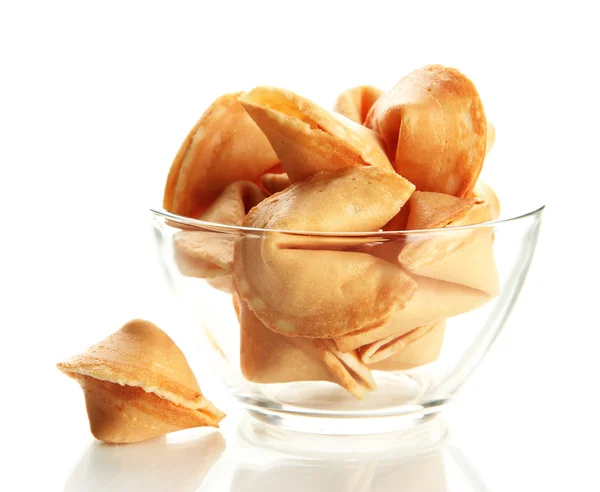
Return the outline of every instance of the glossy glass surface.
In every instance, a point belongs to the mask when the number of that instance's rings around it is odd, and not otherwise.
[[[162,211],[152,211],[154,232],[160,260],[167,278],[176,295],[190,315],[204,363],[242,405],[257,419],[289,429],[322,434],[365,434],[407,430],[430,420],[448,403],[481,361],[502,329],[518,297],[534,253],[543,211],[543,207],[518,217],[479,225],[415,231],[338,234],[260,230],[214,224],[176,216]],[[424,301],[422,310],[436,310],[448,314],[439,356],[433,356],[431,362],[413,367],[379,370],[377,365],[370,366],[377,388],[358,399],[339,385],[324,381],[301,381],[267,384],[248,381],[248,370],[242,371],[240,326],[230,291],[238,285],[226,275],[209,279],[192,276],[179,259],[174,240],[180,233],[193,233],[196,241],[208,244],[215,241],[228,244],[239,254],[240,243],[250,251],[258,251],[245,262],[262,261],[260,250],[269,241],[278,240],[310,255],[327,252],[331,262],[344,262],[349,253],[374,256],[393,263],[408,246],[436,252],[448,250],[475,237],[486,237],[489,242],[493,268],[482,264],[478,254],[463,254],[457,272],[478,288],[468,287],[470,293],[488,289],[485,302],[470,304],[464,308],[458,306],[464,298],[444,289],[455,282],[441,281],[445,288],[435,291]],[[326,292],[332,277],[326,267],[311,272],[314,278],[314,290]],[[409,273],[416,279],[420,288],[432,279],[419,274]],[[497,284],[488,277],[497,275]],[[283,305],[290,299],[280,298]],[[333,320],[336,313],[327,313]],[[313,268],[308,261],[305,268]]]

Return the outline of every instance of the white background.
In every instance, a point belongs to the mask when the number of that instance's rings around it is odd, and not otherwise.
[[[475,82],[497,131],[497,142],[483,174],[499,190],[506,211],[524,212],[543,201],[548,204],[536,257],[520,300],[501,338],[448,414],[455,441],[490,490],[600,490],[597,461],[599,455],[598,390],[600,336],[597,232],[599,157],[598,25],[590,2],[444,2],[325,2],[312,2],[96,2],[0,2],[0,287],[0,326],[2,330],[2,421],[0,490],[61,490],[69,477],[71,490],[92,490],[99,485],[98,464],[80,456],[93,449],[79,387],[55,370],[54,363],[89,346],[134,317],[149,318],[168,330],[180,320],[156,266],[147,208],[161,205],[163,181],[181,141],[209,103],[220,94],[264,84],[287,87],[330,107],[342,89],[365,82],[387,89],[404,74],[429,62],[456,66]],[[155,480],[156,490],[177,490],[178,469]],[[106,489],[119,490],[116,479]],[[374,486],[347,490],[381,490]],[[228,440],[227,453],[236,447]]]

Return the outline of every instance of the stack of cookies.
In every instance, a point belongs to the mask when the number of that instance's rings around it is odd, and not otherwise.
[[[202,221],[250,228],[242,235],[187,227],[173,234],[175,259],[182,275],[206,279],[212,286],[232,295],[241,329],[241,372],[252,382],[333,381],[360,398],[376,386],[371,370],[394,371],[409,369],[436,361],[441,351],[447,318],[478,308],[500,293],[493,251],[493,231],[486,227],[439,230],[488,222],[499,217],[499,202],[491,187],[477,181],[495,135],[473,83],[456,69],[431,65],[406,75],[388,93],[367,85],[342,92],[331,112],[292,92],[268,86],[222,96],[209,107],[183,143],[168,174],[163,206],[170,212]]]

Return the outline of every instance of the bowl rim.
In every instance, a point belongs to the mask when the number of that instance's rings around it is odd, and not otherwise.
[[[506,218],[477,224],[428,229],[389,231],[363,231],[359,232],[327,231],[291,230],[260,228],[222,224],[190,218],[169,212],[162,208],[149,208],[155,219],[161,218],[200,230],[206,230],[220,232],[258,234],[277,233],[307,236],[336,237],[371,237],[386,238],[413,235],[430,234],[448,234],[455,232],[491,227],[495,229],[501,226],[530,218],[540,217],[546,206],[545,204],[525,213]]]

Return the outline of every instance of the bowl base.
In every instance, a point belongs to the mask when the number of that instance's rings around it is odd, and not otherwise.
[[[270,448],[278,451],[313,457],[326,456],[330,458],[337,455],[347,458],[359,458],[365,455],[371,456],[381,454],[386,456],[411,455],[427,451],[441,444],[447,435],[447,426],[445,420],[437,413],[389,417],[353,418],[345,419],[267,414],[247,407],[247,413],[238,430],[244,439],[254,445]]]
[[[231,385],[232,394],[245,408],[253,418],[271,426],[303,433],[327,435],[365,435],[407,431],[430,421],[446,404],[446,398],[423,402],[423,398],[430,389],[429,381],[416,375],[399,372],[386,373],[374,370],[378,390],[367,393],[360,401],[340,386],[327,382],[318,381],[271,384],[259,384],[251,383],[239,391],[240,385]]]

